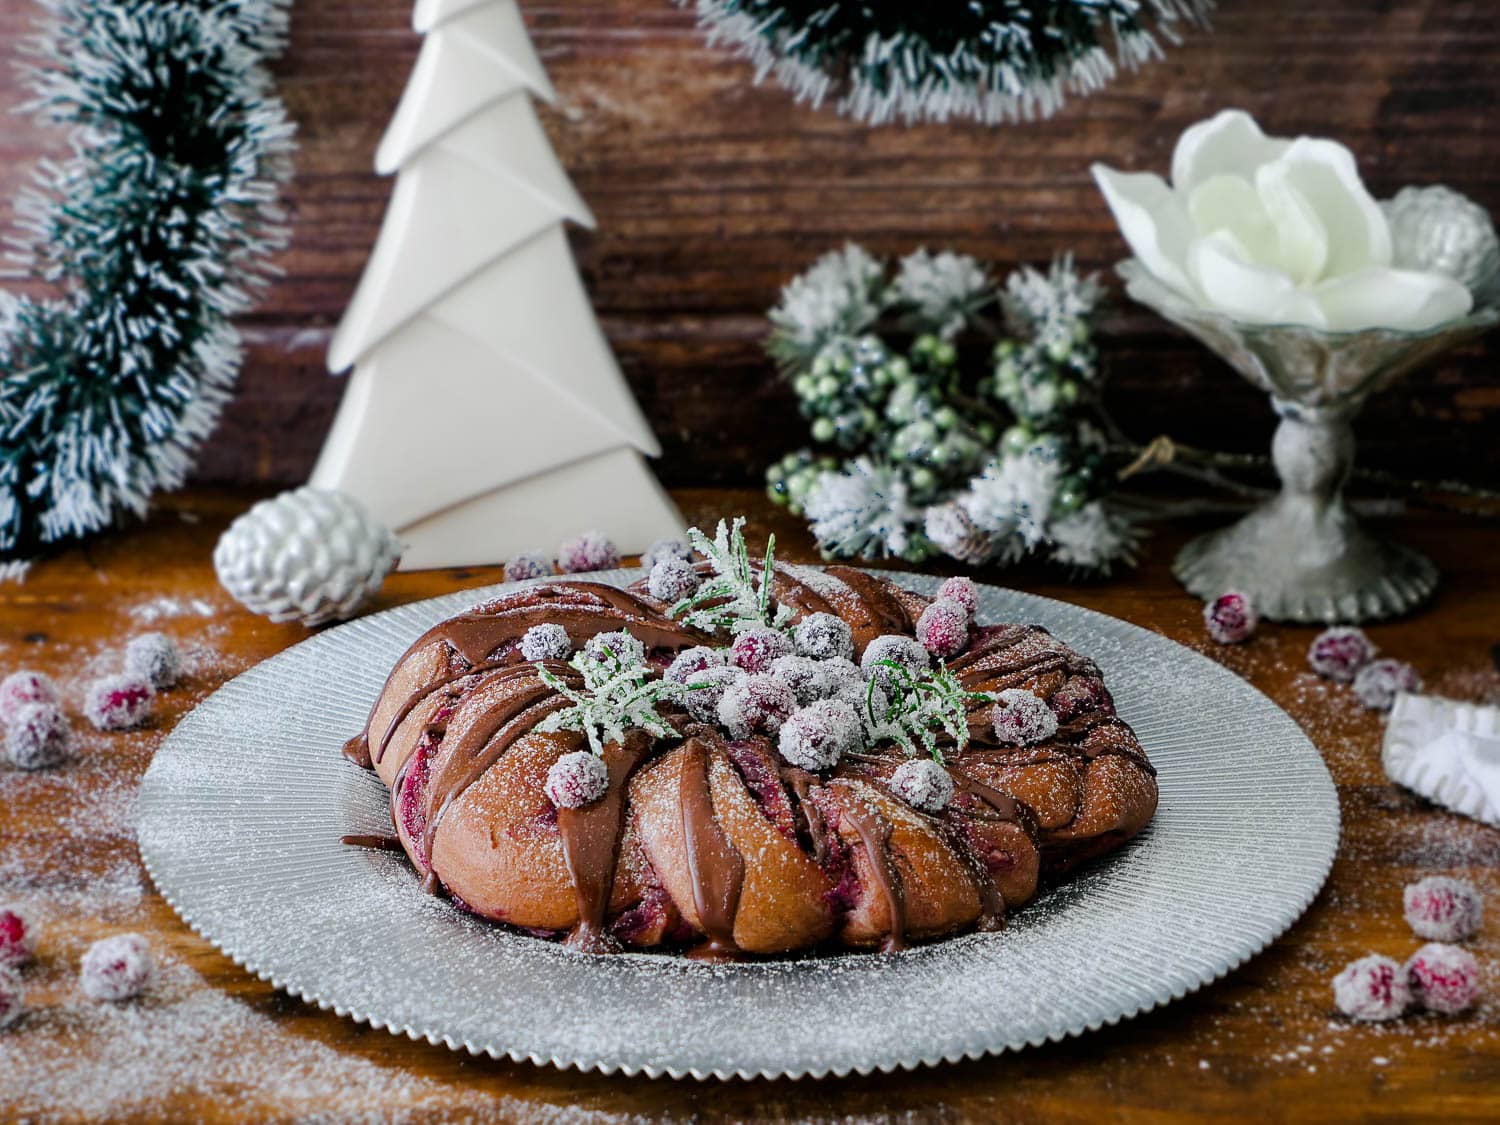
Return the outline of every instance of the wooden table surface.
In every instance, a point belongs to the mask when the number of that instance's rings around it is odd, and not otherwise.
[[[1337,782],[1344,820],[1341,850],[1325,892],[1282,940],[1224,980],[1160,1011],[1072,1040],[1009,1056],[910,1074],[819,1082],[707,1084],[610,1078],[476,1059],[367,1028],[285,996],[249,976],[192,933],[152,889],[140,870],[130,826],[129,795],[166,730],[228,677],[307,636],[302,627],[273,625],[239,610],[217,586],[208,560],[218,534],[252,497],[200,492],[169,499],[148,522],[38,565],[24,585],[0,585],[0,672],[26,665],[53,674],[72,698],[137,632],[160,627],[189,647],[194,670],[142,732],[83,737],[79,762],[57,772],[28,775],[0,768],[0,895],[17,899],[44,920],[40,957],[26,975],[33,1010],[0,1039],[0,1118],[172,1120],[443,1120],[632,1121],[650,1119],[860,1121],[1185,1119],[1219,1113],[1280,1119],[1495,1119],[1500,1116],[1500,1001],[1463,1018],[1413,1017],[1392,1026],[1358,1026],[1337,1018],[1328,981],[1343,963],[1375,949],[1403,959],[1419,945],[1401,919],[1400,887],[1421,875],[1442,871],[1470,878],[1495,900],[1500,891],[1500,832],[1437,809],[1386,782],[1378,760],[1381,720],[1304,670],[1303,654],[1314,629],[1267,625],[1248,646],[1218,649],[1203,638],[1198,606],[1171,581],[1167,564],[1190,528],[1161,530],[1141,568],[1105,583],[1065,585],[1055,573],[1023,571],[981,576],[1076,602],[1151,628],[1219,659],[1285,707],[1317,742]],[[1500,700],[1494,645],[1500,640],[1500,540],[1491,524],[1408,516],[1392,530],[1439,561],[1446,581],[1434,605],[1411,619],[1369,630],[1385,653],[1415,662],[1433,691],[1461,698]],[[76,958],[93,938],[133,929],[148,934],[164,966],[161,983],[141,1003],[103,1012],[76,996]],[[690,521],[746,511],[757,536],[774,527],[783,558],[812,558],[807,532],[752,492],[690,491],[676,494]],[[398,574],[385,585],[375,609],[499,579],[498,570]],[[1500,955],[1500,916],[1471,946],[1488,966]]]

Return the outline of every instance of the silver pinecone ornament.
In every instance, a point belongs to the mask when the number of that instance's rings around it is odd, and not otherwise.
[[[1460,282],[1477,296],[1490,288],[1500,272],[1500,240],[1488,212],[1475,201],[1443,185],[1404,188],[1382,205],[1391,229],[1394,264],[1399,267],[1440,272]]]
[[[302,487],[257,504],[231,524],[215,547],[214,564],[219,580],[229,593],[250,610],[278,622],[297,620],[308,627],[351,617],[376,592],[399,560],[401,545],[392,532],[372,517],[360,503],[344,492]]]

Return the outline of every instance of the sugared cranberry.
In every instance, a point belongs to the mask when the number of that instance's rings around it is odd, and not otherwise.
[[[506,562],[504,571],[505,581],[510,582],[519,582],[553,575],[555,568],[553,559],[545,552],[537,551],[526,551],[518,554]]]
[[[86,718],[97,728],[103,730],[124,730],[140,725],[150,714],[155,692],[150,683],[141,677],[125,674],[102,677],[90,684],[86,692],[83,709]]]
[[[862,726],[854,708],[847,703],[835,700],[818,700],[796,711],[781,725],[778,741],[778,751],[787,762],[800,768],[815,772],[832,768],[844,754],[857,748],[861,742]]]
[[[827,695],[824,663],[804,656],[791,655],[780,657],[773,661],[770,670],[772,674],[779,678],[791,688],[800,705],[804,706]]]
[[[1387,658],[1375,660],[1361,668],[1354,680],[1353,689],[1356,696],[1366,708],[1382,712],[1391,710],[1398,693],[1420,691],[1422,684],[1420,677],[1411,665],[1401,661]]]
[[[1406,974],[1398,963],[1386,956],[1372,954],[1348,964],[1333,980],[1334,1001],[1339,1011],[1352,1019],[1369,1022],[1385,1021],[1399,1017],[1410,1004],[1411,995]]]
[[[664,673],[664,678],[670,681],[682,684],[688,683],[709,668],[722,667],[726,661],[722,651],[705,646],[696,646],[684,650],[675,657]]]
[[[34,951],[34,936],[24,917],[14,908],[0,908],[0,970],[18,968],[30,960]]]
[[[54,703],[34,702],[18,706],[4,725],[4,738],[7,757],[18,769],[31,770],[53,768],[67,761],[71,747],[71,729],[61,710]]]
[[[1417,1004],[1430,1011],[1446,1014],[1457,1014],[1471,1007],[1478,999],[1480,992],[1479,972],[1476,960],[1468,951],[1455,945],[1433,942],[1422,947],[1408,960],[1405,969],[1412,997]]]
[[[929,758],[908,760],[895,770],[890,780],[891,790],[902,800],[913,807],[926,812],[935,813],[946,807],[953,797],[954,787],[951,775],[941,764]]]
[[[1025,746],[1044,741],[1054,735],[1058,728],[1057,716],[1045,700],[1024,689],[1014,688],[999,692],[991,712],[992,723],[996,739],[1003,745]]]
[[[794,646],[798,654],[815,660],[852,659],[854,652],[851,627],[841,617],[828,613],[813,613],[803,618],[796,626],[793,633]]]
[[[1113,701],[1101,678],[1093,674],[1072,675],[1052,696],[1049,702],[1060,722],[1066,722],[1080,715],[1097,710],[1111,715],[1114,709]]]
[[[148,943],[142,935],[131,933],[108,938],[94,943],[85,954],[81,964],[81,984],[86,996],[97,1001],[123,1001],[139,995],[149,981],[153,970],[153,961]]]
[[[916,636],[925,649],[938,659],[947,659],[960,653],[968,647],[970,618],[967,610],[959,602],[940,599],[933,602],[924,609],[916,624]]]
[[[747,672],[752,674],[768,672],[776,659],[793,653],[792,641],[785,633],[763,626],[750,626],[737,634],[730,649],[729,662]]]
[[[678,537],[668,537],[655,540],[641,556],[641,565],[649,571],[658,563],[665,559],[672,559],[688,562],[692,560],[693,550],[689,543]]]
[[[1258,623],[1258,615],[1248,595],[1235,591],[1229,591],[1204,606],[1203,615],[1206,629],[1211,639],[1220,644],[1237,644],[1246,641],[1256,630]]]
[[[16,1022],[26,1011],[24,988],[18,976],[9,970],[0,969],[0,1030],[4,1030]]]
[[[147,680],[157,691],[169,689],[177,683],[181,674],[181,657],[176,642],[162,632],[142,634],[132,639],[127,645],[124,663],[125,673]]]
[[[1373,659],[1377,650],[1363,631],[1354,627],[1335,626],[1328,629],[1317,636],[1310,645],[1308,653],[1309,664],[1317,674],[1344,683],[1352,682],[1361,668]]]
[[[944,600],[955,601],[963,607],[971,620],[976,616],[978,605],[977,588],[970,578],[958,576],[947,578],[940,586],[936,594],[936,600]]]
[[[563,660],[570,656],[573,650],[572,640],[564,627],[555,623],[543,623],[531,627],[523,634],[519,647],[523,659],[533,662],[549,660]]]
[[[593,803],[607,794],[609,784],[609,771],[601,758],[587,751],[575,751],[563,755],[549,768],[544,789],[547,796],[558,808],[576,809]]]
[[[8,722],[18,708],[26,704],[37,703],[58,704],[59,694],[53,681],[43,674],[28,670],[14,672],[0,682],[0,723]]]
[[[691,595],[701,584],[701,579],[690,562],[677,558],[667,557],[658,560],[650,569],[647,585],[649,595],[661,602],[674,604]]]
[[[770,673],[751,674],[729,685],[724,692],[718,707],[718,720],[738,739],[754,734],[774,735],[797,709],[796,697],[784,682]]]
[[[1476,888],[1469,882],[1444,876],[1429,876],[1403,888],[1404,919],[1418,936],[1432,941],[1453,942],[1469,938],[1479,930],[1483,915],[1483,900]]]
[[[613,542],[597,530],[589,530],[561,544],[558,550],[558,567],[564,573],[580,573],[611,569],[619,565],[621,555]]]
[[[728,689],[744,681],[748,675],[738,668],[719,664],[706,667],[682,681],[686,689],[682,696],[682,703],[692,717],[705,724],[718,722],[719,708]]]
[[[861,659],[861,667],[867,678],[889,693],[903,682],[903,677],[888,665],[894,664],[912,678],[919,678],[931,668],[931,657],[927,650],[914,638],[899,634],[886,634],[875,638],[866,647]]]

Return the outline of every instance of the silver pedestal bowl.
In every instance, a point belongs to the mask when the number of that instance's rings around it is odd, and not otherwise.
[[[1372,535],[1350,512],[1341,495],[1355,456],[1351,424],[1367,397],[1446,350],[1478,336],[1500,321],[1500,307],[1490,302],[1461,318],[1420,333],[1381,329],[1336,334],[1302,326],[1244,324],[1192,304],[1152,276],[1135,258],[1116,265],[1129,295],[1198,339],[1257,387],[1269,393],[1280,419],[1271,450],[1281,484],[1280,493],[1232,526],[1194,539],[1178,554],[1173,573],[1190,592],[1207,601],[1233,588],[1249,595],[1264,618],[1298,622],[1355,622],[1392,617],[1412,610],[1433,594],[1439,573],[1425,556]]]

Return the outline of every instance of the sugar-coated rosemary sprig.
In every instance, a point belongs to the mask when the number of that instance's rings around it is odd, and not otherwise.
[[[602,756],[606,743],[622,741],[629,729],[641,729],[658,738],[674,738],[677,733],[656,710],[659,704],[680,699],[685,689],[681,685],[653,676],[652,668],[629,653],[617,653],[609,645],[591,645],[574,655],[568,664],[582,675],[583,684],[577,688],[539,664],[538,675],[545,684],[569,700],[573,705],[550,714],[536,728],[542,732],[581,731],[587,737],[591,751]]]
[[[793,614],[789,606],[772,605],[771,584],[774,571],[774,535],[768,539],[763,567],[758,578],[751,566],[743,533],[744,517],[736,517],[731,526],[720,520],[712,541],[696,527],[687,529],[692,546],[708,561],[715,573],[688,596],[671,607],[670,614],[690,626],[710,632],[726,631],[734,634],[753,625],[779,629],[786,628]]]
[[[884,740],[895,741],[911,757],[926,753],[939,763],[945,759],[938,740],[945,734],[954,741],[953,752],[961,752],[969,742],[968,710],[973,703],[994,703],[994,697],[986,693],[968,691],[953,672],[943,663],[919,677],[895,660],[883,660],[876,663],[888,671],[884,690],[877,687],[872,677],[864,711],[867,738],[873,743]],[[881,714],[876,714],[876,694],[879,689],[885,692],[886,706]]]

